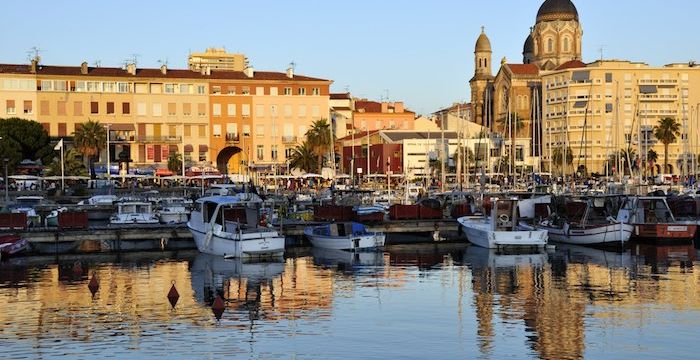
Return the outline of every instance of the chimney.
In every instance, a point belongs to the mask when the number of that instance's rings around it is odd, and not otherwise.
[[[293,67],[289,67],[286,72],[286,76],[291,79],[294,77],[294,69]]]
[[[160,68],[160,70],[161,74],[166,75],[167,73],[167,65],[163,64]]]
[[[88,63],[86,62],[82,62],[80,69],[81,74],[83,75],[87,75],[88,73]]]
[[[381,105],[381,113],[388,113],[389,104],[386,102],[382,102]]]
[[[246,67],[248,68],[244,69],[244,74],[249,78],[253,78],[254,76],[254,68],[252,67]]]
[[[127,64],[127,71],[130,75],[135,76],[136,74],[136,69],[137,71],[136,64],[134,63],[131,63]]]
[[[35,58],[31,60],[30,71],[32,74],[36,74],[37,73],[38,63],[38,58]]]
[[[404,111],[404,106],[403,102],[395,102],[394,107],[394,112],[397,113],[403,113]]]

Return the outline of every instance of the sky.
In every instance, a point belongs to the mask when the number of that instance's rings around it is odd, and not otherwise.
[[[333,80],[332,92],[350,91],[354,96],[377,100],[404,101],[409,109],[425,115],[458,101],[469,101],[469,82],[474,70],[473,51],[481,26],[485,26],[493,48],[493,63],[497,65],[504,56],[510,62],[522,62],[522,47],[542,0],[475,1],[471,0],[364,0],[342,1],[303,0],[291,1],[279,0],[229,1],[199,0],[186,2],[174,0],[61,0],[3,0],[4,33],[0,40],[0,63],[28,63],[28,54],[33,47],[39,48],[43,65],[78,65],[85,60],[92,65],[98,60],[102,66],[120,66],[136,53],[139,67],[158,67],[166,60],[170,68],[186,68],[188,53],[214,46],[246,54],[255,69],[282,72],[294,61],[297,74]],[[592,62],[602,57],[648,62],[651,66],[700,59],[700,44],[691,25],[700,19],[700,2],[688,0],[573,0],[578,9],[584,32],[583,45],[583,61]]]

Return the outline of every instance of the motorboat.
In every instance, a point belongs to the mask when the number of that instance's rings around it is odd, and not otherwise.
[[[518,222],[518,200],[514,199],[506,199],[490,198],[491,207],[490,212],[485,209],[484,216],[475,217],[471,216],[460,217],[458,221],[460,228],[472,244],[485,248],[493,249],[530,247],[531,248],[544,248],[547,244],[548,238],[546,230],[530,229],[520,229]]]
[[[563,213],[557,212],[539,223],[535,228],[548,231],[550,240],[563,243],[577,245],[592,245],[603,246],[622,245],[630,239],[634,227],[627,223],[626,219],[617,211],[618,207],[616,203],[618,197],[612,196],[610,197],[595,197],[569,198],[565,200]]]
[[[346,250],[369,250],[382,248],[384,246],[386,237],[384,233],[376,232],[369,232],[366,227],[362,224],[354,222],[340,222],[323,225],[306,227],[304,233],[314,247],[329,249]]]
[[[58,225],[58,220],[59,214],[68,211],[68,207],[61,207],[51,211],[45,218],[44,220],[46,228],[47,227],[57,227]]]
[[[157,214],[160,222],[164,224],[180,224],[185,223],[189,220],[190,211],[189,209],[192,203],[192,200],[181,198],[162,198],[159,203],[159,207]]]
[[[278,257],[284,255],[285,245],[285,238],[272,229],[260,225],[259,208],[263,201],[257,194],[249,193],[238,193],[232,196],[222,196],[204,197],[197,200],[194,205],[195,207],[187,224],[194,238],[196,245],[200,252],[220,256],[236,258],[267,257]]]
[[[108,220],[114,212],[114,205],[118,198],[114,195],[97,195],[88,199],[78,202],[77,210],[82,211],[86,211],[88,214],[88,219],[93,221],[98,220]]]
[[[153,211],[153,204],[149,202],[129,201],[117,203],[117,212],[110,217],[110,224],[158,224],[159,220]]]
[[[15,255],[24,251],[28,248],[28,243],[27,239],[23,238],[19,235],[15,234],[7,234],[3,235],[0,235],[0,258],[6,258]]]
[[[44,201],[44,196],[18,196],[16,199],[15,204],[9,206],[9,210],[14,213],[23,213],[27,215],[27,227],[40,226],[41,224],[41,216],[37,212],[35,208],[36,206],[41,205]]]
[[[660,243],[679,241],[693,241],[696,235],[697,227],[697,222],[683,222],[677,220],[671,210],[665,197],[655,196],[631,196],[626,198],[620,210],[619,218],[633,227],[633,239],[639,241],[646,241]]]

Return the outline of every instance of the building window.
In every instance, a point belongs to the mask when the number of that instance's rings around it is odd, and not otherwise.
[[[137,103],[137,115],[140,116],[146,116],[147,112],[146,107],[146,103]]]
[[[285,95],[292,95],[292,88],[290,87],[285,87],[283,93]]]
[[[117,83],[117,92],[120,93],[128,93],[129,91],[129,83],[125,82],[121,82]]]
[[[115,91],[115,82],[104,82],[103,85],[103,92],[110,93],[116,92]]]
[[[231,95],[235,95],[236,93],[236,87],[234,86],[228,86],[227,89],[227,94]]]
[[[162,116],[162,104],[158,103],[154,103],[153,106],[153,111],[152,115],[158,117]]]
[[[218,138],[222,137],[221,136],[221,132],[222,128],[220,124],[214,124],[212,128],[213,132],[213,137]]]
[[[175,92],[175,85],[173,84],[165,84],[164,87],[164,93],[169,94],[174,94]]]
[[[261,138],[265,137],[264,136],[265,131],[265,127],[266,126],[258,124],[260,125],[256,125],[255,130],[256,128],[256,137]]]
[[[320,116],[320,110],[319,106],[315,105],[313,106],[312,107],[312,116],[317,118],[318,117]]]
[[[320,94],[320,89],[318,88],[312,88],[312,95],[317,96],[321,95]]]
[[[244,95],[250,95],[250,88],[248,87],[243,87],[241,92],[243,96]]]
[[[261,160],[260,161],[264,159],[264,145],[257,145],[256,153],[257,157],[257,160]]]
[[[63,116],[67,115],[67,102],[65,101],[58,101],[57,106],[57,113],[59,116]]]
[[[278,87],[274,87],[274,86],[269,88],[270,96],[278,96]]]
[[[199,125],[198,128],[198,135],[201,139],[202,138],[206,137],[206,125]]]
[[[123,103],[122,104],[122,114],[126,115],[130,114],[130,103],[126,102],[125,102]]]
[[[247,137],[251,136],[250,135],[250,125],[243,125],[243,135]]]
[[[75,101],[74,104],[73,115],[76,116],[81,116],[83,115],[82,106],[82,102],[80,101]]]
[[[613,74],[611,73],[606,73],[605,76],[605,82],[608,83],[612,83],[613,81]]]
[[[257,96],[261,96],[265,95],[264,87],[256,87],[256,94]]]
[[[93,114],[99,114],[99,103],[97,102],[91,102],[90,105],[90,113]]]
[[[189,94],[190,92],[190,85],[186,84],[180,84],[179,87],[179,93],[182,94]]]
[[[197,94],[203,95],[206,94],[206,90],[205,85],[198,85],[197,88]]]
[[[216,95],[221,94],[221,86],[212,86],[212,93]]]
[[[115,109],[114,102],[107,102],[106,107],[106,113],[109,114],[115,114]]]
[[[564,52],[569,52],[569,40],[566,36],[563,40],[563,48]]]
[[[15,101],[13,100],[6,100],[6,113],[12,115],[16,114],[16,110]]]
[[[206,104],[204,103],[199,103],[198,106],[198,116],[206,116]]]
[[[278,149],[277,145],[272,145],[271,148],[271,159],[273,160],[277,160],[278,154]]]
[[[293,155],[294,151],[294,148],[285,148],[285,158],[289,158]]]
[[[292,106],[290,105],[284,105],[284,116],[287,117],[291,117],[292,115]]]
[[[547,41],[548,46],[547,47],[547,51],[548,53],[552,53],[554,50],[553,45],[554,47],[554,43],[553,39],[549,38]]]
[[[298,116],[301,117],[306,117],[306,106],[304,105],[300,105],[298,110]]]
[[[248,104],[243,104],[242,107],[242,115],[245,119],[246,118],[250,116],[250,105]]]
[[[212,112],[213,116],[217,117],[221,116],[221,104],[213,104]]]
[[[190,103],[183,103],[183,115],[186,116],[191,116],[192,108],[191,110],[192,104]]]
[[[259,104],[257,105],[256,106],[256,117],[263,117],[264,115],[264,105]]]
[[[306,95],[306,88],[302,87],[298,88],[298,95]]]
[[[171,116],[175,116],[176,114],[176,103],[168,103],[168,115]]]
[[[227,104],[227,115],[230,117],[236,116],[236,105],[234,104]]]
[[[206,161],[206,152],[199,152],[199,154],[198,161],[202,162]]]

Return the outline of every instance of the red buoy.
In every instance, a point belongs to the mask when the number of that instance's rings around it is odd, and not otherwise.
[[[167,297],[170,303],[173,308],[175,307],[178,301],[180,296],[176,288],[175,287],[175,281],[173,281],[169,292],[167,295]]]
[[[212,305],[212,310],[217,320],[220,320],[224,311],[225,307],[225,305],[223,299],[219,296],[217,296]]]
[[[83,271],[81,263],[78,261],[76,261],[73,266],[72,270],[75,276],[79,276],[82,275]]]
[[[89,280],[88,288],[91,292],[93,296],[95,295],[99,288],[99,283],[97,279],[95,274],[93,272],[93,275],[90,281]]]

